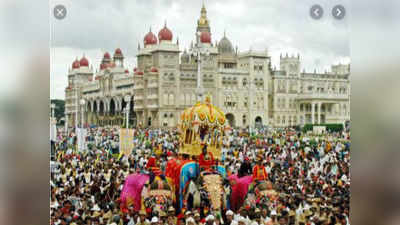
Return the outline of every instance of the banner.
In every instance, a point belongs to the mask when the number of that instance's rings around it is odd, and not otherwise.
[[[79,151],[86,150],[86,142],[87,130],[84,128],[78,128],[77,131],[77,141],[78,149]]]
[[[134,130],[132,129],[121,128],[119,137],[120,139],[120,154],[128,155],[132,153],[131,152],[134,146],[133,140],[134,134]]]

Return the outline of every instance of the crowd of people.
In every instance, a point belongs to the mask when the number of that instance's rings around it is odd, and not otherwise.
[[[235,129],[223,140],[222,155],[220,160],[215,159],[213,163],[224,166],[228,175],[236,174],[240,177],[251,175],[254,180],[267,180],[272,184],[273,188],[279,195],[278,201],[265,207],[258,207],[250,211],[246,205],[234,210],[228,209],[221,214],[205,213],[197,209],[187,210],[183,212],[171,207],[167,210],[150,214],[143,210],[135,211],[132,206],[125,210],[120,210],[120,195],[126,176],[133,173],[149,173],[148,162],[155,158],[157,167],[164,172],[170,157],[179,157],[179,138],[178,131],[174,129],[136,129],[134,137],[134,149],[130,155],[118,155],[119,128],[89,128],[87,139],[87,150],[79,151],[75,149],[76,140],[72,131],[67,134],[59,132],[54,156],[51,163],[50,224],[126,224],[145,225],[177,224],[198,225],[202,224],[213,225],[229,225],[318,224],[349,224],[350,179],[349,173],[350,159],[350,138],[348,132],[328,132],[318,135],[287,129],[274,130],[268,129],[255,130],[250,134],[240,129]]]

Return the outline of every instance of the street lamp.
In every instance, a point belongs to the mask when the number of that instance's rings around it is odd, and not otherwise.
[[[130,95],[126,95],[124,98],[125,102],[127,103],[125,108],[126,118],[126,128],[129,128],[129,113],[130,105],[131,97]]]
[[[202,101],[202,98],[204,91],[202,83],[201,74],[201,64],[202,62],[201,57],[203,56],[207,56],[207,58],[210,54],[209,50],[206,47],[205,49],[203,45],[198,39],[198,42],[195,47],[189,50],[189,55],[195,57],[197,57],[197,84],[196,93],[198,100],[198,101]],[[197,36],[199,37],[200,36],[200,32],[197,32]]]
[[[253,103],[252,98],[252,86],[253,82],[255,83],[250,77],[249,80],[250,78],[248,85],[248,90],[249,102],[248,106],[249,114],[249,136],[251,133],[251,127],[253,118],[251,116],[251,112],[252,112],[251,108]]]
[[[87,102],[83,99],[80,100],[81,110],[81,128],[85,127],[84,126],[84,110],[85,102]]]

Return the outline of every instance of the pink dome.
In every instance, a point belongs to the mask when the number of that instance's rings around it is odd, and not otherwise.
[[[80,61],[80,66],[87,67],[89,66],[89,61],[84,57],[86,56],[83,56]]]
[[[120,55],[122,55],[122,52],[120,48],[118,48],[115,50],[115,54]]]
[[[158,36],[159,41],[166,40],[171,41],[173,37],[173,35],[171,31],[166,27],[166,26],[165,24],[164,28],[159,31]]]
[[[150,45],[157,44],[157,38],[151,31],[150,29],[149,33],[146,34],[144,38],[144,44],[146,45]]]
[[[76,59],[72,64],[72,68],[75,69],[79,68],[80,66],[80,62]]]
[[[200,36],[200,41],[203,43],[211,43],[211,34],[209,32],[205,31],[203,31]]]
[[[110,55],[107,51],[104,55],[105,60],[106,59],[110,59]]]

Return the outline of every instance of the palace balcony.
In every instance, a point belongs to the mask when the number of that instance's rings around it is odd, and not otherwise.
[[[349,99],[349,95],[345,94],[327,93],[302,93],[304,94],[299,94],[299,95],[298,99],[301,100],[347,100]]]

